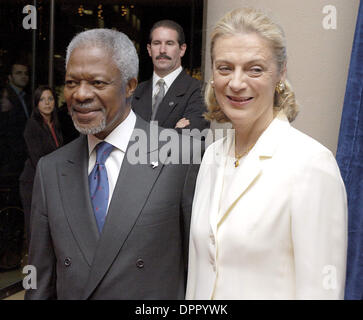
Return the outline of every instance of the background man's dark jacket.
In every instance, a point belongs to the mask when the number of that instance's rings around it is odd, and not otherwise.
[[[190,120],[190,126],[186,127],[186,129],[191,129],[195,128],[202,130],[209,127],[209,123],[204,119],[203,114],[206,110],[201,93],[201,82],[191,77],[183,70],[174,81],[164,97],[158,109],[155,120],[158,121],[158,125],[165,128],[175,128],[176,123],[183,118]],[[150,122],[152,111],[152,77],[150,80],[140,83],[135,91],[132,103],[133,110],[145,120]]]

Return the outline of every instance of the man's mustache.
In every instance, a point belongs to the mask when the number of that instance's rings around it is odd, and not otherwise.
[[[106,111],[104,106],[95,105],[94,103],[83,102],[85,103],[73,103],[70,108],[70,111],[71,116],[74,110],[82,112],[100,111],[104,113],[105,115]]]
[[[87,103],[88,102],[84,103],[75,103],[71,105],[71,109],[92,109],[93,105],[92,103]]]
[[[155,58],[158,59],[156,60],[163,58],[170,60],[171,60],[171,57],[170,57],[165,54],[161,54]]]

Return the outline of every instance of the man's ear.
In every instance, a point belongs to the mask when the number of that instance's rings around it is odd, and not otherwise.
[[[180,57],[183,57],[187,48],[187,46],[185,42],[184,45],[183,43],[180,47],[181,51],[180,53]]]
[[[138,82],[136,78],[131,78],[133,79],[130,79],[126,87],[126,96],[127,98],[131,97],[136,89]]]
[[[147,44],[147,50],[150,57],[151,57],[151,45],[149,44]]]

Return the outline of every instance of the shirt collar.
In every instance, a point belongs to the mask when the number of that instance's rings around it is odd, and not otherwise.
[[[255,153],[261,157],[272,157],[280,142],[288,136],[287,132],[291,126],[284,112],[285,111],[280,110],[269,125],[264,132],[260,136],[252,149],[250,153]],[[231,135],[225,140],[231,143],[234,141],[235,130],[232,130],[227,131],[227,135]]]
[[[168,90],[174,81],[177,77],[182,71],[183,70],[181,66],[175,70],[164,77],[162,79],[165,81],[166,88],[166,92]],[[153,74],[153,88],[155,88],[157,81],[162,78],[160,77],[154,71]]]
[[[280,110],[277,114],[273,120],[267,128],[261,135],[257,141],[255,146],[256,152],[260,155],[258,156],[272,157],[280,142],[288,136],[287,132],[291,126],[283,110]]]
[[[126,119],[119,124],[104,140],[105,141],[111,144],[118,149],[125,153],[128,144],[136,123],[136,115],[131,109],[130,112]],[[87,135],[88,139],[88,144],[89,156],[99,142],[103,141],[92,135]]]
[[[21,90],[15,86],[13,85],[11,85],[13,84],[9,82],[10,87],[14,90],[17,95],[22,97],[25,93],[23,90]]]

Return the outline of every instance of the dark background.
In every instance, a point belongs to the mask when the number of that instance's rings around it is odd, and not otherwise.
[[[186,36],[187,50],[182,62],[183,66],[194,74],[199,71],[201,64],[203,5],[203,0],[142,0],[126,1],[106,0],[102,1],[90,0],[83,1],[55,0],[55,30],[54,53],[54,82],[55,86],[63,85],[65,48],[75,34],[88,29],[100,27],[114,28],[127,34],[137,47],[140,59],[139,81],[147,80],[152,75],[152,63],[146,49],[150,29],[154,22],[163,19],[170,19],[179,23],[183,28]],[[32,0],[2,0],[0,4],[0,87],[6,81],[8,69],[12,61],[17,58],[26,59],[30,66],[32,61],[32,29],[25,30],[21,24],[26,15],[22,13],[23,7],[28,4],[34,5]],[[36,80],[35,87],[39,84],[48,83],[50,0],[37,0],[36,61]],[[133,25],[133,14],[138,23]],[[126,15],[121,15],[126,12],[130,13]],[[100,13],[102,20],[98,17]]]

